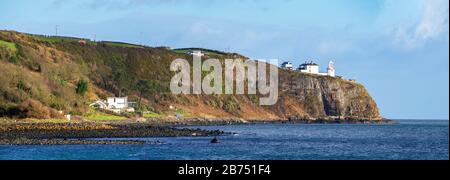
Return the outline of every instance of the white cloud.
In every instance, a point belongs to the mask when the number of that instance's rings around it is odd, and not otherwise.
[[[448,38],[449,14],[449,0],[425,0],[424,2],[423,13],[420,22],[414,25],[407,25],[403,24],[397,28],[395,34],[396,36],[394,42],[397,45],[408,49],[412,49],[420,47],[424,45],[427,41],[435,39],[446,33]]]
[[[438,37],[442,33],[448,28],[449,8],[449,0],[427,0],[425,5],[424,16],[421,23],[417,26],[415,37],[422,39],[430,39]]]

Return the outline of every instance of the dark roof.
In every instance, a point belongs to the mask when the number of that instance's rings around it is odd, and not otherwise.
[[[306,65],[314,66],[318,66],[318,64],[314,63],[304,63],[299,66],[308,66]]]

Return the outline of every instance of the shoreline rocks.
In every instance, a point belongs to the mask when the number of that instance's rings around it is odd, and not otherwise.
[[[150,142],[134,140],[94,140],[72,139],[27,139],[22,138],[18,139],[0,139],[0,145],[134,145],[153,144],[157,144],[157,142]]]
[[[189,126],[216,126],[229,125],[252,124],[389,124],[396,124],[395,121],[384,119],[377,120],[359,119],[301,119],[291,118],[287,120],[280,120],[276,121],[272,120],[247,120],[231,119],[223,120],[201,119],[192,119],[181,122],[136,123],[127,122],[123,123],[95,123],[91,122],[79,123],[18,123],[4,124],[0,125],[0,145],[79,145],[96,144],[100,145],[113,144],[161,144],[161,142],[155,142],[120,140],[89,140],[93,138],[100,139],[107,138],[138,138],[161,137],[213,137],[230,134],[219,130],[211,131],[206,130],[189,128]]]
[[[210,131],[198,129],[178,128],[166,126],[158,126],[146,124],[130,123],[119,124],[115,123],[108,124],[98,123],[26,123],[24,124],[17,123],[13,124],[5,124],[0,126],[0,145],[17,144],[43,145],[52,144],[142,144],[150,142],[132,141],[93,140],[86,140],[95,138],[99,139],[106,138],[138,138],[161,137],[178,137],[182,136],[186,137],[213,136],[219,136],[226,133],[222,131]]]
[[[379,119],[375,120],[369,119],[353,119],[349,118],[343,119],[332,119],[334,118],[326,119],[302,119],[292,118],[285,120],[247,120],[231,119],[223,120],[219,119],[215,120],[207,119],[203,119],[195,118],[197,119],[192,119],[182,122],[175,122],[165,124],[167,125],[172,125],[181,127],[186,126],[216,126],[229,125],[252,124],[384,124],[388,125],[393,124],[398,124],[395,121],[386,119]]]

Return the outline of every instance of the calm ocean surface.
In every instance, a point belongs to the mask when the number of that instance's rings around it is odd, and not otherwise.
[[[401,159],[449,159],[449,121],[423,120],[403,120],[397,125],[303,125],[281,124],[259,125],[213,126],[200,128],[212,130],[220,130],[237,133],[237,135],[220,137],[221,144],[210,144],[211,138],[153,138],[139,139],[153,141],[159,140],[167,143],[162,145],[72,145],[50,146],[0,146],[0,159],[109,159],[142,160],[196,160],[207,159],[218,160],[222,159],[233,160],[310,160],[361,159],[365,160],[380,159],[396,160]]]

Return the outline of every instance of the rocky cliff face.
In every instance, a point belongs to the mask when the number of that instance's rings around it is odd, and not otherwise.
[[[337,78],[304,74],[296,72],[280,70],[279,77],[279,100],[277,104],[272,106],[259,106],[257,95],[182,95],[178,96],[168,93],[169,83],[173,74],[169,67],[172,60],[179,58],[190,59],[185,50],[177,51],[164,48],[153,48],[121,43],[105,42],[92,42],[75,38],[48,37],[24,34],[6,31],[0,31],[0,39],[5,45],[0,45],[0,116],[13,115],[20,112],[18,106],[24,102],[31,99],[42,103],[43,108],[66,111],[72,114],[82,115],[89,110],[88,106],[91,102],[110,96],[128,95],[131,101],[142,100],[142,109],[146,111],[152,111],[163,117],[174,117],[174,114],[182,114],[188,118],[265,120],[296,119],[331,119],[344,118],[377,120],[381,117],[376,104],[363,85]],[[219,59],[232,58],[241,55],[205,50],[206,56]],[[89,88],[86,94],[77,94],[75,89],[79,80],[86,80],[89,84]]]
[[[280,89],[284,95],[292,99],[301,106],[303,106],[304,113],[287,113],[288,115],[301,118],[341,118],[364,119],[375,119],[382,118],[375,102],[371,97],[363,85],[355,82],[351,82],[343,79],[324,76],[313,75],[291,72],[284,72],[280,77]]]

